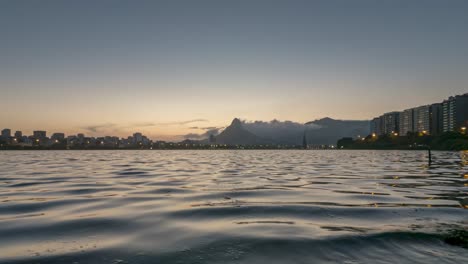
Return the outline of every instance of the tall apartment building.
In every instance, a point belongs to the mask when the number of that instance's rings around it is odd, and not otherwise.
[[[411,109],[407,109],[400,113],[400,132],[399,132],[401,136],[405,136],[410,132],[414,132],[414,110],[413,108]]]
[[[400,112],[388,112],[390,113],[385,113],[382,118],[383,118],[383,133],[381,134],[386,134],[399,133],[399,126],[400,116]]]
[[[8,128],[4,129],[1,132],[1,137],[5,139],[7,139],[11,137],[11,129],[6,129]]]
[[[54,133],[51,137],[52,140],[57,140],[61,141],[65,139],[65,134],[63,133]]]
[[[423,105],[425,106],[421,106],[414,108],[414,132],[421,132],[419,133],[429,134],[431,129],[431,114],[430,116],[431,110],[431,106],[429,105]]]
[[[133,143],[135,144],[140,143],[142,143],[143,139],[143,137],[142,133],[136,132],[138,133],[134,133],[133,136],[133,141],[134,139]]]
[[[463,127],[466,129],[468,126],[468,92],[467,94],[455,96],[450,97],[442,102],[442,132],[455,131],[459,131]]]
[[[33,137],[37,139],[42,139],[46,138],[46,131],[33,131]]]
[[[15,138],[20,139],[23,137],[22,131],[16,131],[14,135]]]
[[[435,103],[430,106],[431,108],[430,118],[431,122],[430,134],[433,135],[438,135],[442,133],[442,104],[440,103]]]
[[[422,133],[432,135],[439,135],[444,132],[453,131],[459,131],[468,132],[468,93],[450,97],[441,103],[435,103],[430,105],[426,105],[408,109],[401,112],[390,112],[375,118],[371,122],[371,132],[379,135],[384,134],[398,133],[402,136],[406,136],[409,132],[418,133]]]
[[[442,121],[442,105],[438,103],[430,105],[426,105],[404,110],[404,111],[400,113],[400,136],[406,136],[410,132],[423,133],[425,134],[436,135],[440,134],[442,131],[441,125]]]
[[[377,117],[373,119],[372,119],[370,123],[370,130],[371,134],[374,134],[379,135],[383,134],[382,123],[382,119],[381,117]]]

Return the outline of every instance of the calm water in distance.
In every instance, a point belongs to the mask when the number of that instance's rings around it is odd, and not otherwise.
[[[433,152],[434,163],[428,167],[426,151],[349,151],[255,150],[195,151],[0,151],[0,263],[321,263],[468,263],[468,249],[444,243],[443,236],[452,230],[467,230],[468,214],[464,201],[468,196],[468,154],[461,152]]]

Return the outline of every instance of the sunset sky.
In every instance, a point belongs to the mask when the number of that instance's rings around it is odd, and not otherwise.
[[[125,136],[138,130],[155,139],[173,139],[189,133],[204,133],[202,127],[217,127],[227,125],[235,117],[251,120],[289,120],[304,122],[327,116],[342,119],[369,119],[382,113],[440,101],[451,95],[468,92],[468,1],[329,1],[273,1],[174,0],[162,1],[30,1],[14,0],[0,2],[0,129],[22,130],[28,135],[33,129],[70,133],[83,132],[88,135],[112,135]]]

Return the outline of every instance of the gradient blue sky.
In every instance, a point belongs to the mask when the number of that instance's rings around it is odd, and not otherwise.
[[[327,116],[344,119],[367,119],[385,112],[440,101],[451,95],[468,92],[468,1],[332,1],[253,1],[194,0],[178,1],[36,1],[6,0],[0,2],[0,87],[1,97],[0,126],[28,132],[34,129],[45,129],[49,131],[82,132],[92,135],[114,134],[122,136],[139,130],[154,138],[171,139],[183,134],[203,132],[189,127],[224,126],[236,116],[250,120],[289,120],[304,122]]]

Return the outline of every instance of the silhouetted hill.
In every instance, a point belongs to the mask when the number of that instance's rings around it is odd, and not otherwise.
[[[252,133],[243,128],[242,122],[236,117],[232,122],[230,126],[229,126],[222,132],[216,137],[216,144],[239,145],[247,145],[266,144],[270,142],[270,141],[263,139]]]
[[[338,139],[345,137],[367,136],[370,132],[370,122],[366,120],[362,121],[358,120],[336,120],[329,117],[305,123],[307,126],[311,126],[312,129],[307,129],[307,140],[309,144],[335,144]]]
[[[357,135],[366,136],[369,134],[369,121],[337,120],[328,117],[305,123],[306,124],[290,121],[283,121],[273,120],[268,122],[260,121],[246,122],[235,118],[229,126],[221,133],[215,137],[216,143],[220,144],[237,145],[274,144],[302,145],[303,136],[305,131],[308,144],[317,145],[334,145],[340,139],[344,137],[356,137]],[[205,136],[205,138],[198,142],[205,143],[210,142],[205,135],[196,135],[195,139]]]
[[[326,145],[335,144],[338,139],[345,137],[354,137],[358,135],[365,136],[369,134],[369,121],[337,120],[328,117],[316,120],[304,124],[291,121],[282,121],[274,120],[267,122],[262,121],[244,122],[242,124],[245,129],[262,138],[267,139],[279,144],[301,145],[302,143],[304,132],[306,132],[308,144],[319,145]]]

